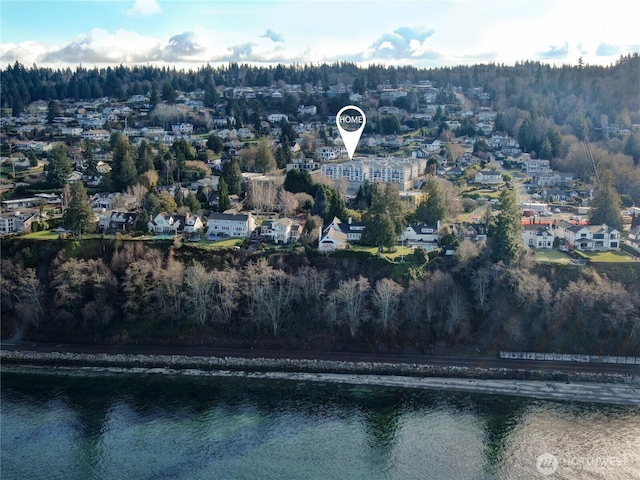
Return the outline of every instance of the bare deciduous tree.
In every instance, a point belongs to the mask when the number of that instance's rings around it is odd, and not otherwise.
[[[301,294],[305,300],[310,303],[315,303],[320,301],[325,292],[326,286],[328,279],[327,273],[308,266],[303,266],[297,271],[296,278]]]
[[[276,201],[276,187],[274,182],[268,181],[259,181],[253,180],[248,184],[247,197],[247,203],[249,207],[255,209],[258,216],[260,216],[265,210],[274,208]]]
[[[298,208],[298,201],[295,195],[287,191],[286,191],[282,186],[278,188],[277,198],[277,202],[282,212],[285,216],[289,216],[295,213]]]
[[[204,325],[209,318],[211,307],[213,280],[211,273],[206,270],[201,263],[194,261],[187,266],[184,272],[185,300],[185,307],[191,318],[199,325]]]
[[[214,319],[220,318],[222,323],[229,323],[233,315],[237,308],[240,295],[239,285],[238,284],[240,276],[239,272],[233,269],[212,272],[213,287],[212,285],[213,305]]]
[[[340,282],[339,288],[332,293],[332,303],[333,307],[336,311],[335,317],[337,321],[346,320],[351,336],[355,337],[359,326],[363,319],[365,308],[365,303],[366,297],[370,290],[369,281],[360,275],[357,279],[352,279]]]
[[[392,325],[396,317],[396,313],[404,290],[398,283],[388,278],[383,278],[377,282],[373,294],[373,302],[379,314],[377,318],[382,325],[386,333]]]
[[[261,259],[254,263],[249,263],[245,269],[245,289],[249,304],[250,314],[256,323],[268,323],[276,337],[282,324],[284,311],[289,305],[292,299],[295,285],[294,278],[282,270],[277,270],[267,264],[266,260]]]
[[[41,282],[36,275],[35,269],[31,268],[27,268],[23,273],[16,278],[17,282],[15,293],[17,301],[16,306],[17,312],[24,321],[31,323],[38,327],[40,320],[44,317],[43,303],[45,296],[45,292]]]

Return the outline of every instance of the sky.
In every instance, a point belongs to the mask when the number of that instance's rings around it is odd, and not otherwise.
[[[610,0],[596,3],[592,0],[184,0],[0,0],[0,65],[19,62],[26,66],[64,67],[148,64],[174,66],[179,69],[196,69],[205,64],[218,65],[234,62],[265,65],[346,61],[365,66],[370,64],[411,65],[420,68],[432,68],[493,62],[508,65],[527,60],[559,65],[566,64],[577,65],[579,57],[588,65],[611,65],[622,55],[640,51],[640,1]]]

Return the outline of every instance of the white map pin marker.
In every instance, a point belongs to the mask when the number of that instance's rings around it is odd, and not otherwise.
[[[336,121],[337,127],[345,146],[350,160],[352,159],[366,124],[366,117],[363,111],[358,107],[353,105],[349,105],[342,108],[336,115]],[[360,127],[358,129],[350,131],[343,128],[342,124],[348,124]],[[348,110],[356,110],[361,116],[353,115],[343,115],[343,113]]]

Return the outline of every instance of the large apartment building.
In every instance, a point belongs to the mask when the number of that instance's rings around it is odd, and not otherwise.
[[[323,176],[336,180],[344,179],[353,184],[360,184],[366,180],[372,182],[395,183],[400,191],[410,190],[415,179],[425,174],[426,159],[416,158],[377,158],[373,159],[363,158],[357,158],[350,161],[339,163],[330,163],[321,165],[321,172]]]

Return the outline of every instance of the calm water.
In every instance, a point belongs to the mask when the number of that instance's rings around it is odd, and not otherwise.
[[[640,479],[640,408],[552,402],[508,397],[240,379],[183,378],[141,375],[131,376],[37,374],[3,371],[1,397],[1,479],[50,479],[279,479],[398,479],[471,480],[494,479]]]

